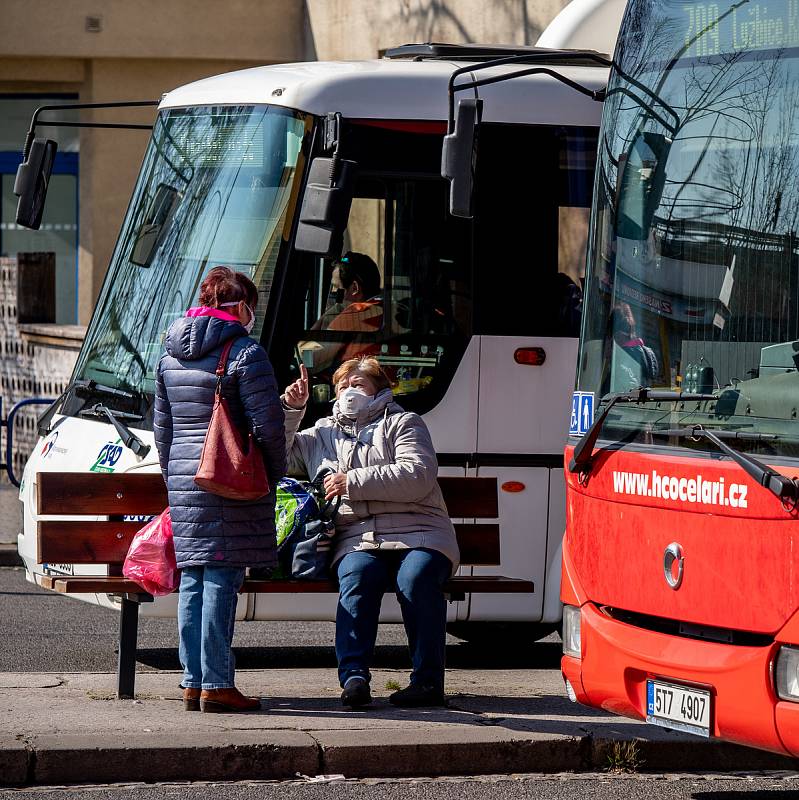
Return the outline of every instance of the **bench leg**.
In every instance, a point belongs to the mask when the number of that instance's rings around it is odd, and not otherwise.
[[[117,684],[117,695],[119,699],[135,697],[135,677],[138,619],[139,603],[124,596],[121,601],[121,608],[119,628],[119,638]]]

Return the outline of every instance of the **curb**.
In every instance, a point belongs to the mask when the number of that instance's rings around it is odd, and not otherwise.
[[[173,736],[137,734],[116,736],[112,739],[95,735],[47,735],[22,743],[23,748],[0,749],[0,785],[63,784],[71,783],[100,784],[123,782],[148,782],[228,780],[275,780],[295,778],[297,774],[319,774],[319,749],[312,737],[302,732],[282,730],[270,732],[268,740],[257,732],[227,730],[221,743],[219,734]]]
[[[24,562],[19,556],[17,550],[17,546],[14,544],[4,544],[0,544],[0,567],[7,567],[22,566]]]
[[[438,728],[422,731],[393,731],[380,742],[372,730],[304,732],[291,730],[255,731],[226,731],[223,743],[217,734],[170,736],[162,734],[126,734],[111,738],[92,734],[35,737],[27,741],[0,738],[0,785],[15,786],[41,784],[149,782],[219,780],[287,780],[302,775],[340,774],[350,778],[434,777],[463,775],[580,772],[607,770],[610,756],[628,742],[636,742],[637,772],[739,772],[772,770],[793,771],[799,768],[799,761],[771,753],[714,741],[689,740],[669,741],[595,739],[591,736],[573,737],[529,736],[491,728],[469,733],[469,740]]]

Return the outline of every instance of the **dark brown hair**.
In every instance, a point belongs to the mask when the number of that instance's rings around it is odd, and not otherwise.
[[[338,384],[342,379],[347,378],[354,372],[359,372],[369,377],[375,384],[377,392],[390,387],[390,380],[376,358],[372,356],[361,356],[363,357],[349,359],[345,361],[335,370],[332,380],[334,388],[338,386]]]
[[[251,309],[255,309],[258,301],[258,292],[257,288],[251,279],[243,273],[237,272],[226,266],[217,266],[210,271],[201,284],[199,300],[200,305],[215,308],[219,308],[223,303],[244,301]]]
[[[379,270],[373,259],[364,254],[355,252],[347,252],[337,263],[341,285],[346,290],[353,282],[358,281],[364,297],[369,300],[380,292],[381,280]]]

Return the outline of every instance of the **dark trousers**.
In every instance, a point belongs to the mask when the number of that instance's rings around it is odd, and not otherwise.
[[[438,551],[423,549],[373,550],[347,553],[338,563],[337,568],[340,590],[336,621],[336,650],[339,677],[342,687],[348,678],[358,676],[370,679],[369,667],[373,656],[383,593],[390,588],[396,592],[400,605],[413,667],[411,684],[435,687],[443,691],[444,679],[446,627],[446,599],[441,588],[450,575],[452,566],[448,558]]]

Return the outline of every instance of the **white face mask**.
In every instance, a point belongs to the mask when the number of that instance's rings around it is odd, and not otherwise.
[[[253,330],[255,323],[255,315],[253,309],[250,308],[248,304],[244,303],[250,315],[249,322],[243,325],[243,326],[248,334]],[[228,302],[220,305],[220,308],[231,307],[238,306],[238,302]]]
[[[348,387],[339,393],[337,402],[340,412],[344,415],[353,419],[357,417],[358,413],[369,405],[375,397],[356,387]]]
[[[244,304],[248,310],[250,314],[250,318],[247,324],[244,326],[247,333],[251,333],[254,327],[255,323],[255,315],[253,310],[248,306],[250,305]]]

